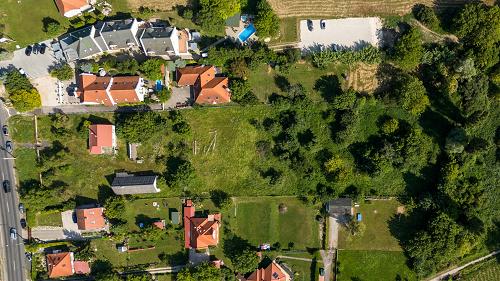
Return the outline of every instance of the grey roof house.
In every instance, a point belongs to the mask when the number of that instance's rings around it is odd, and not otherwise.
[[[139,47],[139,44],[136,37],[139,28],[139,24],[136,18],[132,18],[134,19],[116,20],[103,22],[96,25],[99,30],[96,40],[100,44],[104,44],[103,49],[108,50],[116,50],[128,48]]]
[[[157,175],[148,175],[144,176],[125,173],[116,173],[115,177],[112,182],[111,187],[114,193],[118,195],[134,194],[155,193],[161,192],[156,185],[157,179]]]
[[[330,200],[330,201],[326,203],[326,210],[329,214],[331,216],[343,215],[347,215],[347,214],[352,216],[353,214],[352,200],[349,198],[337,198],[339,199]]]
[[[61,47],[62,52],[68,61],[73,61],[78,59],[82,59],[89,58],[95,55],[99,54],[105,50],[99,46],[94,38],[96,33],[96,28],[93,26],[89,26],[66,34],[59,37],[59,43]]]
[[[175,55],[176,52],[172,40],[172,35],[174,35],[178,32],[175,28],[163,26],[152,26],[143,29],[140,38],[140,43],[143,51],[146,55],[151,56],[164,56]]]

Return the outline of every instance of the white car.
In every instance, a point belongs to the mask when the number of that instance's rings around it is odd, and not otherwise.
[[[10,230],[10,236],[12,240],[16,240],[17,238],[17,231],[13,226]]]

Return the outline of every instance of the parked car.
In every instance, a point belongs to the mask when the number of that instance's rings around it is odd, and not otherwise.
[[[19,207],[19,211],[22,215],[23,212],[24,214],[25,208],[23,203],[19,203],[18,209]]]
[[[322,29],[326,29],[326,21],[323,19],[321,19],[320,22],[320,28]]]
[[[16,228],[12,227],[10,229],[10,236],[12,240],[16,240],[17,238],[17,232]]]
[[[72,216],[73,223],[77,223],[77,216],[75,211],[74,213],[73,211]]]
[[[11,191],[11,189],[10,182],[8,180],[4,180],[3,183],[4,192],[7,193]]]
[[[6,149],[10,154],[13,150],[13,145],[11,141],[7,141],[5,145],[6,147]]]
[[[312,20],[308,19],[307,22],[307,26],[309,31],[313,31],[313,29],[314,29]]]
[[[33,54],[35,54],[35,55],[39,53],[40,47],[41,46],[37,43],[36,42],[33,46]]]
[[[45,43],[41,43],[40,46],[39,54],[40,52],[40,54],[44,54],[46,50],[47,46]]]
[[[33,260],[32,259],[32,254],[30,252],[26,252],[25,255],[26,259],[29,261]]]
[[[319,268],[319,274],[320,276],[324,276],[324,268]]]
[[[27,223],[25,219],[24,218],[20,220],[20,224],[23,229],[25,229],[27,225]]]
[[[9,135],[8,130],[8,126],[7,125],[3,125],[2,130],[2,131],[4,135],[4,136],[8,136]]]
[[[25,54],[26,56],[30,56],[32,52],[32,47],[33,46],[29,45],[25,48]]]

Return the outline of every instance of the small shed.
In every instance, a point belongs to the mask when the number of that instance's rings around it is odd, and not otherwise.
[[[170,214],[170,218],[173,225],[178,225],[180,221],[180,215],[177,209],[171,209]]]
[[[362,214],[361,213],[357,213],[356,216],[356,218],[358,222],[362,221]]]
[[[329,214],[330,216],[349,215],[353,216],[353,212],[352,201],[350,198],[337,198],[339,199],[330,200],[326,205],[326,210]]]

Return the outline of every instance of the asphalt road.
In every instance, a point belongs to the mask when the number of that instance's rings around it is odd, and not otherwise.
[[[21,234],[20,217],[18,209],[17,189],[14,168],[14,160],[12,155],[5,150],[5,143],[9,138],[0,133],[0,173],[2,184],[4,180],[9,180],[11,184],[11,192],[5,193],[2,186],[0,193],[0,243],[2,255],[1,261],[3,269],[1,278],[2,280],[17,281],[26,281],[25,266],[25,253],[23,241]],[[2,102],[0,102],[0,123],[2,127],[7,121],[8,115]],[[10,238],[10,227],[16,227],[18,234],[16,241]]]

